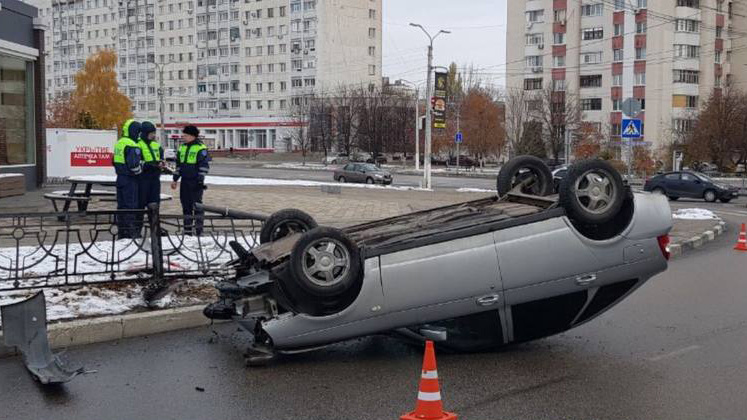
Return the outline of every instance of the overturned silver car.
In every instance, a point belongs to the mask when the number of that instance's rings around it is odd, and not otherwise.
[[[670,208],[664,196],[632,193],[609,163],[593,160],[571,165],[557,195],[553,195],[552,174],[541,160],[518,156],[504,165],[498,178],[498,196],[410,214],[341,229],[318,227],[311,217],[297,210],[283,210],[271,216],[262,227],[261,245],[250,251],[234,246],[241,257],[236,262],[237,278],[217,284],[221,299],[205,308],[205,315],[213,319],[232,319],[255,337],[247,356],[249,365],[270,361],[279,352],[301,351],[352,338],[385,333],[417,340],[431,339],[441,346],[460,351],[479,351],[556,334],[586,322],[615,305],[649,279],[667,268],[668,233],[672,226]]]

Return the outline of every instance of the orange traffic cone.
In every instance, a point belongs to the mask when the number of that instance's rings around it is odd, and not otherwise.
[[[747,232],[746,225],[742,224],[737,245],[734,249],[740,251],[747,251]]]
[[[457,420],[456,414],[443,411],[437,372],[434,346],[432,341],[426,341],[426,345],[418,397],[415,411],[401,416],[399,420]]]

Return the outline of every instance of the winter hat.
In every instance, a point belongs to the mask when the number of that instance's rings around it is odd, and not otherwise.
[[[199,136],[199,130],[193,125],[189,125],[184,127],[183,132],[184,134],[188,134],[197,137]]]
[[[156,131],[156,127],[151,122],[147,121],[143,121],[141,124],[141,138],[146,139],[149,133],[154,132]]]

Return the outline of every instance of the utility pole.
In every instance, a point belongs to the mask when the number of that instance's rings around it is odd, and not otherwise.
[[[420,28],[426,35],[429,39],[426,90],[426,123],[424,165],[424,186],[427,190],[432,188],[431,169],[432,124],[432,107],[429,102],[432,100],[434,87],[432,79],[433,73],[433,41],[442,33],[449,34],[451,31],[441,30],[434,36],[431,36],[425,28],[421,24],[410,23],[411,26]]]
[[[154,63],[158,70],[159,74],[159,87],[157,91],[159,97],[160,113],[161,147],[167,147],[167,141],[165,129],[165,97],[164,74],[164,69],[166,65],[172,64],[172,62],[163,63],[159,64],[154,61]]]
[[[456,174],[459,175],[460,157],[460,142],[456,142]],[[461,132],[460,131],[460,109],[458,113],[457,111],[457,133]]]

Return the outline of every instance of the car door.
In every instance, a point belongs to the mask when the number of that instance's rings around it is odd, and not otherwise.
[[[703,182],[693,174],[687,173],[682,173],[681,175],[680,182],[681,188],[684,192],[683,196],[691,198],[702,198],[705,190]]]
[[[421,246],[387,254],[380,256],[381,273],[386,311],[393,315],[406,317],[411,325],[457,317],[501,308],[503,304],[502,286],[496,251],[492,233],[477,235]]]
[[[680,179],[680,173],[670,173],[665,175],[664,175],[662,180],[661,185],[666,191],[667,195],[671,196],[680,197],[687,193],[683,189]]]
[[[350,182],[354,181],[353,177],[355,164],[349,163],[342,168],[341,175],[349,182]]]

